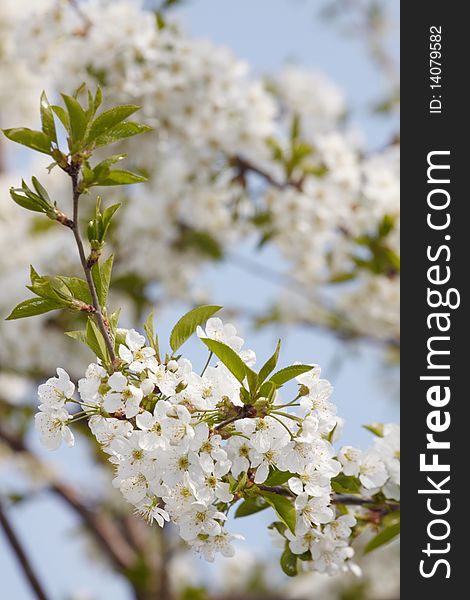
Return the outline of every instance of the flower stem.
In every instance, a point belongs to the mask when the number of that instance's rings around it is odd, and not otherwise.
[[[213,352],[211,350],[208,357],[208,358],[206,362],[200,375],[202,377],[204,374],[213,356]]]

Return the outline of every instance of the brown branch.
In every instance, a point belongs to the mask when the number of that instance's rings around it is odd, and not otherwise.
[[[232,165],[239,170],[239,177],[242,182],[245,182],[245,175],[249,172],[253,173],[259,176],[275,188],[282,190],[292,187],[302,192],[302,181],[297,182],[290,179],[281,182],[277,180],[268,172],[244,158],[240,156],[236,156],[231,159]]]
[[[386,500],[383,502],[378,502],[374,499],[370,497],[359,496],[347,494],[333,494],[331,498],[331,504],[340,504],[354,506],[386,507],[392,510],[397,510],[401,507],[399,502]],[[287,497],[295,498],[295,494],[289,489],[282,486],[277,486],[257,485],[260,490],[276,494]]]
[[[49,600],[41,584],[23,547],[16,533],[11,525],[0,501],[0,525],[17,560],[35,596],[39,600]]]
[[[213,430],[219,430],[232,423],[238,420],[245,418],[253,418],[257,416],[257,410],[252,404],[246,404],[241,407],[236,407],[237,410],[237,414],[214,426]]]
[[[66,484],[53,480],[49,485],[48,489],[66,503],[80,518],[113,564],[121,571],[128,569],[136,562],[136,554],[120,530],[106,513],[92,509],[86,506],[76,491]],[[13,450],[31,457],[36,463],[40,464],[39,459],[25,445],[22,439],[7,430],[0,424],[0,438]]]
[[[69,4],[78,16],[83,22],[83,29],[79,32],[81,36],[86,36],[88,32],[93,25],[93,23],[86,13],[83,10],[80,5],[78,0],[68,0]]]
[[[100,331],[104,339],[111,363],[113,367],[116,358],[114,349],[114,345],[106,326],[104,317],[102,313],[102,308],[98,299],[96,288],[93,278],[90,265],[86,258],[79,227],[79,219],[78,215],[79,209],[79,200],[81,194],[78,181],[79,167],[72,164],[67,172],[71,178],[72,183],[73,203],[73,216],[71,228],[74,236],[90,293],[93,306],[95,310],[94,314]]]
[[[295,498],[296,497],[294,493],[289,489],[281,486],[272,486],[262,485],[262,484],[257,486],[260,490],[271,493],[275,493],[275,494],[287,497]]]

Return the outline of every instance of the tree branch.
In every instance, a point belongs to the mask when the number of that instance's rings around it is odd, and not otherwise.
[[[83,24],[83,30],[79,33],[84,36],[85,36],[93,25],[92,21],[88,16],[82,9],[77,0],[68,0],[68,2],[77,15],[82,20]]]
[[[96,288],[91,271],[91,267],[88,262],[85,253],[79,227],[79,200],[81,195],[78,182],[79,167],[72,165],[68,172],[72,181],[73,203],[73,216],[71,228],[74,236],[90,293],[93,307],[95,308],[95,317],[100,331],[103,336],[112,366],[116,359],[113,342],[109,334],[98,298]]]
[[[246,173],[249,172],[253,173],[259,176],[272,186],[281,190],[291,187],[299,191],[302,191],[302,181],[297,182],[290,179],[281,182],[277,180],[268,172],[240,156],[235,156],[232,160],[232,165],[238,169],[239,173],[239,177],[244,183]]]
[[[39,600],[49,600],[38,578],[18,537],[11,525],[0,501],[0,525],[17,560],[35,596]]]
[[[93,510],[86,506],[73,488],[61,482],[53,481],[49,484],[49,490],[69,505],[80,518],[113,564],[121,571],[130,568],[135,562],[137,557],[133,549],[111,518],[105,512]],[[0,424],[0,437],[12,450],[30,456],[36,463],[40,464],[39,460],[32,451],[27,448],[22,439],[14,435]]]
[[[382,503],[377,503],[377,501],[370,497],[359,496],[346,494],[333,494],[331,500],[331,504],[339,504],[361,506],[368,506],[366,505],[375,506],[382,505],[393,510],[397,510],[401,507],[399,502],[391,501],[387,500]],[[296,498],[295,494],[289,489],[281,486],[275,486],[260,485],[256,486],[261,490],[287,497]]]

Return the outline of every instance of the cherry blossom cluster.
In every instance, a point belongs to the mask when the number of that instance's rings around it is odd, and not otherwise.
[[[256,236],[268,241],[287,261],[286,270],[295,281],[296,295],[281,293],[272,310],[280,321],[317,323],[396,344],[398,337],[399,286],[396,266],[386,259],[381,265],[369,259],[372,242],[386,217],[393,223],[377,248],[379,253],[396,258],[399,252],[398,153],[396,147],[366,155],[360,142],[340,124],[347,107],[341,91],[321,74],[290,66],[270,79],[268,88],[263,80],[250,76],[248,67],[226,50],[211,43],[190,37],[174,22],[158,23],[154,15],[138,0],[89,0],[79,3],[86,20],[67,2],[43,0],[24,7],[10,1],[2,3],[2,68],[8,69],[6,96],[11,88],[22,89],[26,72],[28,85],[21,95],[21,103],[2,101],[3,118],[13,122],[34,115],[37,95],[44,85],[56,90],[63,84],[100,83],[110,96],[119,101],[141,105],[146,122],[155,126],[155,133],[122,145],[149,180],[122,209],[112,243],[121,256],[116,268],[123,281],[132,274],[146,290],[154,281],[163,285],[165,296],[201,299],[200,268],[208,260],[229,255],[236,244]],[[35,352],[48,318],[21,325],[24,340],[31,339],[31,353],[18,348],[18,370],[43,373],[57,364],[55,357],[63,353],[63,342],[50,327],[52,353]],[[30,246],[24,253],[37,257],[37,263],[46,273],[59,254],[66,263],[68,252],[62,252],[63,233],[51,228],[37,237],[35,216],[22,219]],[[19,265],[27,264],[22,252],[4,266],[12,285],[3,288],[0,306],[10,306],[20,292]],[[0,222],[0,237],[17,246],[18,229],[10,226],[16,218],[16,206]],[[50,182],[59,197],[63,190],[53,171]],[[142,261],[142,247],[161,260]],[[10,328],[13,348],[20,337],[19,328]],[[246,163],[267,174],[267,178],[245,169]],[[291,140],[294,121],[298,132]],[[8,183],[16,178],[7,173]]]
[[[181,537],[211,562],[218,551],[229,557],[235,552],[231,543],[241,537],[226,530],[224,524],[231,507],[242,498],[247,503],[267,500],[281,518],[275,525],[286,540],[293,556],[307,556],[312,569],[332,574],[352,566],[351,530],[357,524],[354,515],[337,513],[332,501],[332,480],[341,473],[358,476],[367,493],[376,493],[382,489],[388,497],[395,497],[390,490],[397,477],[396,453],[397,433],[393,426],[386,426],[370,452],[363,454],[353,448],[343,447],[337,457],[332,443],[339,435],[342,424],[330,399],[332,387],[321,375],[320,367],[316,365],[297,377],[298,391],[293,401],[284,402],[278,392],[270,400],[261,397],[254,405],[243,403],[242,384],[222,362],[208,366],[198,375],[187,358],[168,356],[162,362],[153,347],[146,345],[146,338],[135,330],[119,330],[119,368],[111,374],[98,362],[90,364],[78,385],[79,400],[75,396],[75,386],[63,369],[39,387],[40,404],[36,422],[43,444],[54,450],[64,441],[70,446],[75,442],[69,424],[86,417],[93,434],[115,469],[114,485],[146,520],[161,525],[170,520],[178,526]],[[198,327],[199,337],[218,341],[235,351],[247,365],[253,366],[256,359],[253,351],[243,349],[244,341],[237,334],[235,326],[210,317],[204,330]],[[69,412],[68,407],[79,405],[79,412]],[[268,485],[274,479],[285,485]]]

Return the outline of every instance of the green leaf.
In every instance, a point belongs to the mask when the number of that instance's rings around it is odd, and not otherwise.
[[[271,506],[260,496],[256,496],[245,500],[238,506],[234,516],[237,518],[245,517],[254,514],[263,510]]]
[[[329,281],[331,283],[341,283],[352,280],[356,277],[356,273],[354,272],[344,272],[337,274],[330,278]]]
[[[155,350],[156,354],[158,360],[160,360],[159,346],[158,342],[158,338],[154,331],[154,311],[151,311],[144,325],[144,329],[149,345]]]
[[[280,561],[281,567],[283,571],[287,576],[292,577],[296,576],[298,574],[297,563],[297,556],[291,552],[287,542],[286,542],[284,551],[281,556]]]
[[[242,384],[244,380],[247,372],[247,367],[238,354],[231,348],[225,344],[216,340],[205,338],[201,338],[201,340],[221,361],[237,379]]]
[[[96,289],[100,306],[105,307],[107,302],[107,298],[110,286],[113,261],[113,254],[106,261],[101,264],[98,262],[93,265],[92,270],[92,274]]]
[[[116,336],[117,327],[121,310],[119,307],[118,309],[109,315],[108,320],[109,325],[112,336]]]
[[[188,227],[182,231],[178,246],[193,248],[200,253],[214,260],[220,260],[223,256],[223,249],[221,244],[211,235],[207,232],[202,230],[198,230]]]
[[[375,423],[371,424],[365,425],[363,427],[378,437],[383,437],[384,435],[384,425],[381,423]]]
[[[113,205],[112,205],[105,209],[102,216],[102,221],[104,230],[104,234],[106,234],[112,218],[116,212],[121,206],[122,205],[118,203]]]
[[[126,170],[115,169],[108,172],[106,177],[97,181],[95,185],[101,186],[105,186],[126,185],[139,183],[148,181],[146,177],[131,172]]]
[[[378,236],[381,238],[385,237],[391,232],[394,227],[395,223],[395,219],[393,216],[386,214],[379,225],[378,232]]]
[[[276,521],[271,523],[268,527],[268,529],[272,530],[276,530],[281,536],[285,537],[285,533],[287,529],[287,526],[283,523],[279,521]]]
[[[102,103],[102,91],[100,86],[98,84],[94,98],[93,111],[95,114],[96,112]]]
[[[53,112],[51,108],[50,104],[44,91],[43,91],[40,98],[40,109],[42,128],[43,133],[51,140],[57,144],[57,137],[55,124]]]
[[[134,105],[122,105],[110,109],[100,114],[92,123],[87,138],[87,143],[91,142],[118,124],[137,111],[141,107]]]
[[[279,387],[290,380],[298,376],[311,370],[314,367],[310,365],[291,365],[280,370],[270,377],[269,381],[275,383],[277,387]]]
[[[35,200],[31,199],[29,196],[25,195],[21,189],[21,193],[18,193],[19,190],[16,190],[12,187],[9,192],[11,197],[15,203],[24,208],[31,211],[43,213],[48,212],[44,207],[43,203],[35,199]]]
[[[77,100],[71,96],[65,94],[61,94],[62,97],[66,106],[69,117],[71,137],[74,144],[80,142],[84,137],[87,126],[87,117],[85,111]]]
[[[364,555],[389,542],[400,534],[400,524],[399,522],[385,528],[374,537],[368,542],[364,549]]]
[[[30,267],[30,278],[31,284],[34,284],[40,281],[41,279],[40,275],[37,272],[31,264]]]
[[[281,344],[281,340],[279,340],[275,351],[273,355],[268,359],[259,372],[259,383],[263,383],[266,379],[276,367],[278,361]]]
[[[294,141],[298,139],[300,134],[300,115],[296,113],[293,117],[291,125],[291,129],[290,136],[291,141]]]
[[[255,395],[258,388],[258,377],[257,373],[256,373],[245,364],[245,368],[249,389],[252,395]]]
[[[264,483],[264,485],[272,486],[276,486],[281,485],[287,482],[291,477],[295,477],[296,475],[290,472],[286,471],[281,471],[277,469],[271,469],[270,473],[268,477]]]
[[[57,300],[53,300],[48,298],[33,298],[25,300],[16,306],[6,320],[13,320],[38,315],[43,314],[50,311],[59,309],[64,307],[64,304]]]
[[[32,177],[32,182],[35,189],[38,195],[44,200],[48,203],[50,203],[51,202],[48,193],[44,187],[43,187],[35,176]]]
[[[65,332],[65,335],[71,338],[81,342],[85,344],[87,344],[87,335],[86,330],[79,330],[75,331],[69,331]]]
[[[211,305],[203,305],[193,309],[180,318],[173,328],[170,335],[170,346],[173,351],[174,352],[183,345],[184,342],[191,337],[198,327],[206,322],[210,317],[221,309],[221,306]]]
[[[281,520],[290,530],[295,535],[296,518],[296,514],[293,502],[288,498],[275,493],[263,491],[260,493],[265,499],[274,509],[276,513]]]
[[[335,477],[331,480],[331,484],[334,491],[341,494],[359,494],[361,490],[361,484],[358,478],[353,476],[348,476],[342,473],[340,473]]]
[[[69,134],[71,133],[71,129],[70,120],[69,116],[67,112],[62,106],[56,105],[52,105],[51,108],[56,115],[59,119],[66,130]]]
[[[268,380],[263,383],[260,387],[258,393],[258,397],[263,397],[267,398],[271,400],[277,388],[274,382]]]
[[[110,129],[94,140],[94,147],[100,147],[111,144],[126,138],[147,132],[152,130],[152,128],[146,125],[134,122],[123,122]]]
[[[108,355],[105,342],[103,337],[97,326],[90,317],[87,322],[86,331],[86,343],[95,354],[99,358],[106,364],[108,363]]]
[[[109,157],[100,162],[93,168],[93,172],[95,180],[103,179],[108,175],[110,171],[110,167],[120,161],[127,157],[127,154],[116,154]]]
[[[51,145],[49,137],[43,132],[32,130],[28,128],[13,128],[9,129],[3,129],[3,132],[8,139],[42,153],[49,155],[51,154]]]
[[[382,522],[384,526],[389,527],[400,523],[400,510],[390,512],[383,517]]]
[[[78,278],[72,278],[61,276],[57,276],[59,277],[51,278],[52,281],[58,280],[64,283],[67,288],[70,292],[71,296],[87,304],[91,304],[91,298],[90,293],[87,282],[85,280]]]

